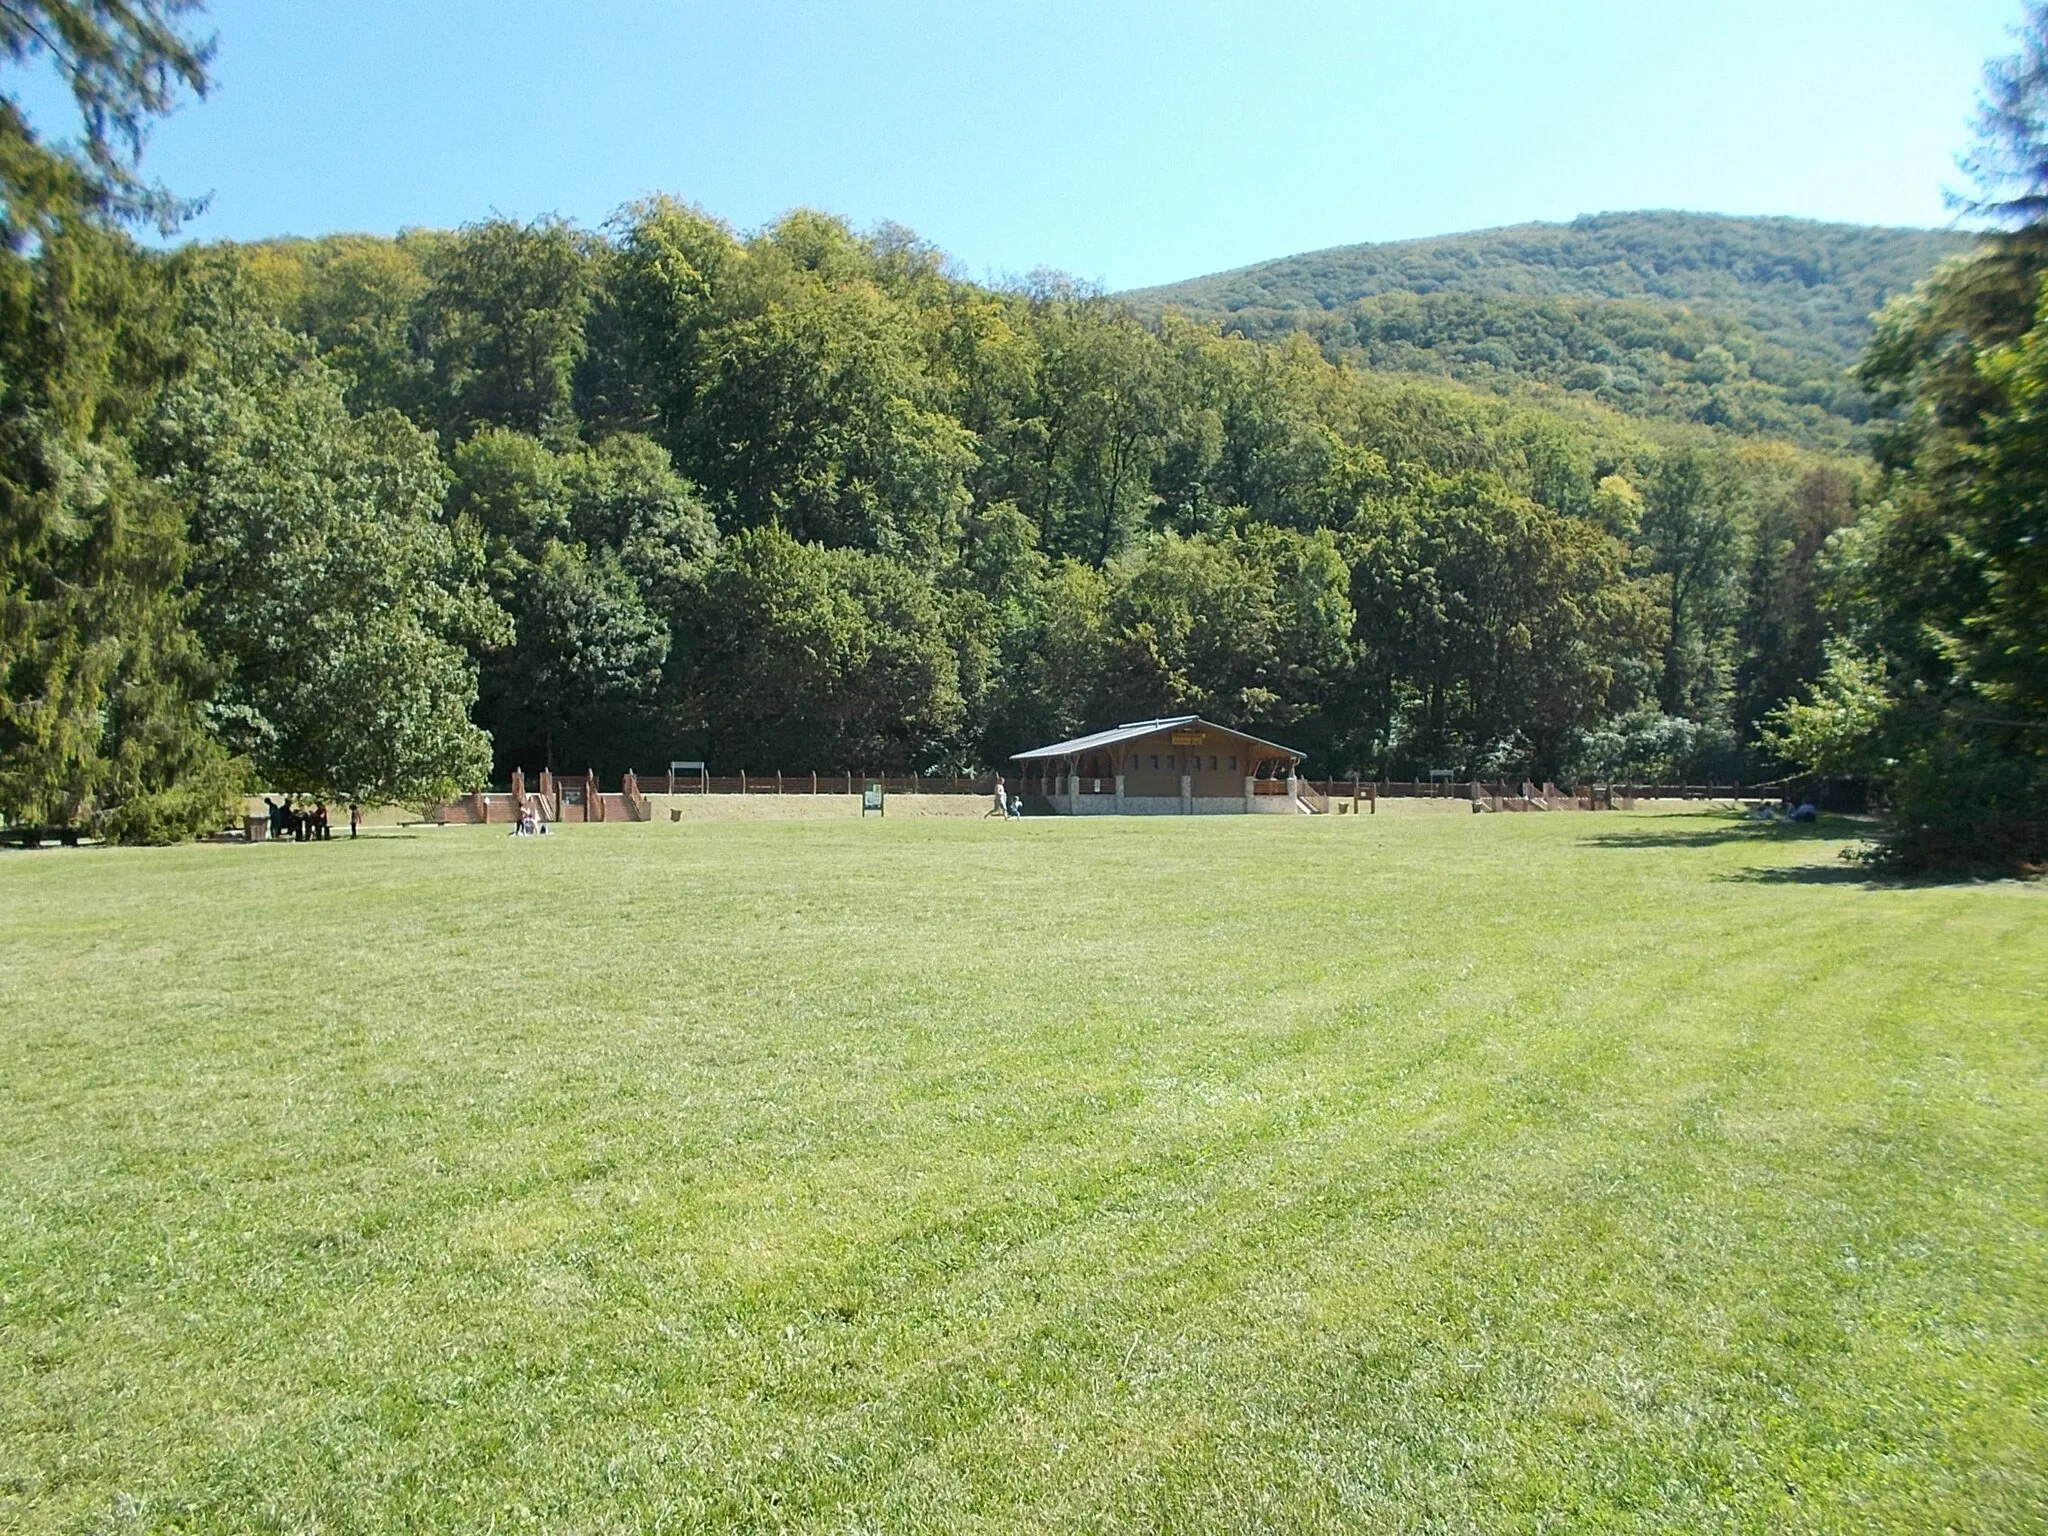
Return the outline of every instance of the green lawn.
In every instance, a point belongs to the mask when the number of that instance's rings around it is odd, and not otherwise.
[[[1555,1531],[2039,1531],[2048,1525],[2048,889],[2011,885],[1872,886],[1834,856],[1851,828],[1804,837],[1712,816],[1382,814],[1378,818],[641,824],[515,841],[483,828],[310,846],[0,854],[0,1530]]]

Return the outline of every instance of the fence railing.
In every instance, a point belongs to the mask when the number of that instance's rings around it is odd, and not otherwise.
[[[1632,799],[1728,800],[1780,797],[1789,787],[1777,782],[1746,784],[1740,782],[1683,784],[1625,783],[1619,781],[1581,787]],[[1382,798],[1447,798],[1470,801],[1475,792],[1488,797],[1520,798],[1520,785],[1499,781],[1467,781],[1451,782],[1361,781],[1364,793]],[[1568,796],[1573,791],[1567,788],[1557,792]]]
[[[890,795],[993,795],[997,775],[872,774],[843,771],[720,775],[625,775],[618,791],[601,791],[591,775],[567,777],[557,783],[552,805],[529,784],[526,799],[540,802],[552,817],[568,802],[572,817],[595,819],[623,813],[624,819],[643,820],[652,815],[649,795],[856,795],[873,782]],[[1491,781],[1378,781],[1345,779],[1299,780],[1302,796],[1313,808],[1327,812],[1337,800],[1365,806],[1380,799],[1429,798],[1484,802],[1492,809],[1618,809],[1651,799],[1706,801],[1779,798],[1797,788],[1780,782],[1668,784],[1620,783],[1558,787],[1547,783],[1525,797],[1521,785]],[[493,822],[516,819],[522,802],[508,790],[493,788],[473,792],[438,808],[437,820]],[[1012,792],[1058,798],[1066,793],[1063,779],[1009,774],[1001,779]],[[1287,795],[1286,779],[1263,778],[1252,781],[1256,796]],[[1114,794],[1114,781],[1083,778],[1078,787],[1082,795]]]
[[[648,775],[639,777],[638,785],[641,795],[861,794],[867,784],[880,784],[887,794],[953,794],[992,795],[996,780],[994,775],[968,776],[874,774],[846,771],[806,773],[782,773],[718,775]],[[1008,781],[1013,787],[1019,781],[1012,775]]]

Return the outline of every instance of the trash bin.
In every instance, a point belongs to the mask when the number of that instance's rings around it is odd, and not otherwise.
[[[269,818],[264,815],[247,815],[245,819],[245,832],[246,840],[251,843],[268,840],[269,834]]]

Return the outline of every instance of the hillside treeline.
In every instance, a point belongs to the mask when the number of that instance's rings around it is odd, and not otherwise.
[[[724,769],[980,769],[1024,746],[1116,720],[1193,710],[1305,746],[1315,773],[1579,776],[1766,773],[1760,723],[1823,665],[1815,564],[1829,533],[1854,518],[1858,472],[1841,462],[1703,431],[1657,438],[1616,415],[1562,415],[1331,363],[1303,337],[1270,346],[1170,316],[1148,327],[1121,304],[1051,277],[1001,289],[965,281],[913,237],[800,212],[749,238],[678,202],[631,207],[602,236],[554,222],[147,254],[94,224],[67,224],[5,264],[6,718],[0,725],[0,810],[148,836],[188,824],[240,773],[284,789],[423,798],[522,766],[617,771],[701,756]]]
[[[1911,290],[1943,261],[1968,252],[1978,238],[1970,233],[1677,211],[1587,214],[1564,224],[1528,224],[1413,240],[1335,247],[1135,292],[1127,296],[1143,314],[1171,306],[1198,313],[1301,312],[1342,308],[1360,298],[1392,293],[1447,293],[1614,300],[1687,308],[1697,314],[1736,320],[1790,348],[1847,369],[1855,364],[1871,332],[1870,316],[1892,298]]]
[[[1449,292],[1424,295],[1397,293],[1368,297],[1332,314],[1233,316],[1226,324],[1235,333],[1275,340],[1297,327],[1312,336],[1332,360],[1356,362],[1373,371],[1448,376],[1496,393],[1579,396],[1634,416],[1711,426],[1746,435],[1782,436],[1821,450],[1845,451],[1857,445],[1872,412],[1869,399],[1847,368],[1787,348],[1735,320],[1637,302],[1581,299],[1542,299]]]
[[[1175,308],[1259,340],[1307,330],[1333,359],[1352,359],[1374,369],[1451,376],[1496,393],[1589,399],[1631,415],[1709,425],[1740,433],[1785,436],[1828,452],[1866,443],[1871,401],[1851,373],[1871,335],[1871,314],[1928,277],[1941,261],[1969,250],[1973,235],[1826,224],[1807,220],[1658,212],[1591,215],[1564,225],[1530,225],[1422,240],[1322,250],[1131,294],[1143,315]]]

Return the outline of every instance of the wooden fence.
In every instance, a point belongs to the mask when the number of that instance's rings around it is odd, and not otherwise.
[[[1792,787],[1778,783],[1667,785],[1609,783],[1573,785],[1565,789],[1550,783],[1526,786],[1533,792],[1524,796],[1523,785],[1494,781],[1372,781],[1339,779],[1303,780],[1303,789],[1331,806],[1347,800],[1363,809],[1375,806],[1379,798],[1438,798],[1478,804],[1495,811],[1594,810],[1633,809],[1638,800],[1661,799],[1724,801],[1743,799],[1778,799]],[[1276,780],[1270,792],[1283,793],[1284,785]]]
[[[648,795],[855,795],[872,782],[891,795],[927,794],[993,796],[998,777],[842,772],[623,776],[620,791],[600,791],[594,774],[546,780],[540,799],[551,818],[564,815],[563,799],[574,800],[572,820],[649,819]],[[1646,798],[1709,801],[1778,798],[1792,787],[1781,784],[1582,784],[1564,790],[1548,783],[1531,796],[1522,796],[1520,785],[1485,781],[1373,781],[1358,779],[1302,779],[1301,784],[1311,800],[1333,809],[1341,801],[1366,810],[1380,799],[1437,798],[1480,803],[1493,810],[1625,809]],[[511,790],[481,790],[436,808],[435,820],[489,822],[514,820],[528,799],[522,774]],[[1286,780],[1261,779],[1254,784],[1255,794],[1286,794]],[[1021,777],[1011,773],[1003,781],[1014,790],[1023,784]]]
[[[860,794],[867,784],[880,784],[887,794],[936,794],[993,795],[996,779],[994,775],[975,777],[953,776],[868,774],[844,772],[740,774],[730,776],[648,775],[638,779],[641,794]]]
[[[1582,794],[1590,788],[1618,799],[1732,800],[1741,799],[1778,799],[1789,787],[1776,782],[1756,784],[1655,784],[1614,782],[1563,790],[1545,785],[1560,795]],[[1367,782],[1365,792],[1383,798],[1446,798],[1470,801],[1474,796],[1515,798],[1520,796],[1520,785],[1494,781],[1427,782],[1382,781],[1376,784]]]

